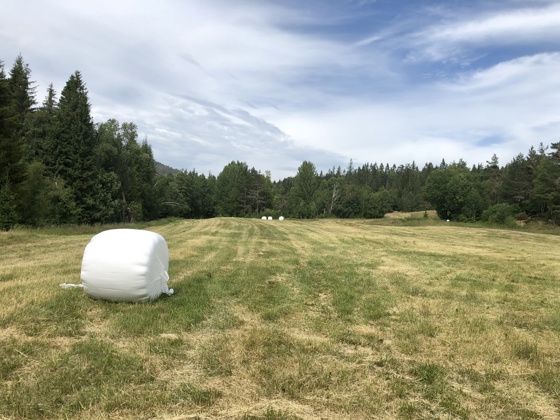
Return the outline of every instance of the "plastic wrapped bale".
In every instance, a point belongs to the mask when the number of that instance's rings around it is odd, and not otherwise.
[[[81,278],[84,290],[92,298],[114,301],[145,302],[155,300],[163,293],[171,295],[174,290],[168,288],[168,271],[169,259],[168,248],[164,238],[159,234],[149,231],[130,229],[115,229],[102,232],[94,236],[85,248],[81,269]]]

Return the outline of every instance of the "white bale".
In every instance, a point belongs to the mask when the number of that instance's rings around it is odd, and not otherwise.
[[[268,216],[268,220],[272,220],[273,219],[272,216]]]
[[[284,219],[283,215],[282,217],[281,215],[279,218],[280,221],[283,221]]]
[[[266,216],[262,216],[261,219],[263,220],[267,220],[267,217]]]
[[[159,234],[148,231],[132,229],[115,229],[102,232],[94,236],[86,247],[83,256],[81,271],[81,277],[85,292],[92,298],[114,301],[145,302],[157,299],[162,293],[173,294],[173,289],[169,289],[167,284],[169,260],[168,248],[164,238]]]

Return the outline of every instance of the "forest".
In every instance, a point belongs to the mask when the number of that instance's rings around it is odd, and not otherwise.
[[[113,120],[93,122],[86,85],[79,71],[72,73],[58,96],[52,84],[48,86],[44,100],[39,104],[37,100],[37,88],[31,78],[31,69],[20,54],[8,72],[0,60],[0,230],[9,230],[16,226],[45,226],[49,225],[119,223],[154,220],[169,217],[187,218],[284,216],[294,218],[336,217],[341,218],[379,218],[392,211],[422,211],[435,208],[440,218],[457,221],[483,221],[496,224],[512,225],[519,219],[537,219],[556,224],[560,223],[560,141],[546,146],[532,147],[502,166],[495,154],[484,164],[469,166],[461,159],[453,163],[426,164],[420,169],[414,162],[406,164],[370,163],[355,167],[351,160],[346,168],[334,167],[323,174],[311,161],[303,161],[293,176],[277,181],[271,181],[270,172],[262,173],[240,161],[232,161],[217,175],[198,173],[194,170],[174,170],[155,161],[152,149],[146,138],[140,141],[136,123]]]

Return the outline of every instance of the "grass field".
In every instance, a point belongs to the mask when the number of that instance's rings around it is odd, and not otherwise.
[[[90,299],[81,289],[60,289],[59,283],[78,283],[83,250],[96,229],[18,230],[0,234],[0,418],[320,419],[419,418],[470,418],[474,419],[519,418],[560,418],[560,236],[505,230],[466,227],[429,219],[266,221],[255,219],[220,218],[178,221],[147,227],[165,236],[170,252],[170,284],[176,294],[148,304],[112,303]]]

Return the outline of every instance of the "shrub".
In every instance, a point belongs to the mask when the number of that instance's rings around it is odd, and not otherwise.
[[[482,221],[488,222],[493,224],[504,225],[515,225],[515,215],[519,214],[519,209],[517,205],[512,205],[503,203],[501,204],[496,204],[490,207],[483,212],[481,217]]]

